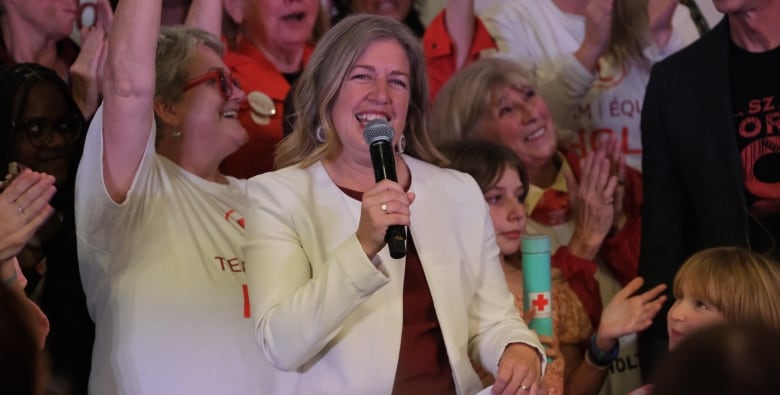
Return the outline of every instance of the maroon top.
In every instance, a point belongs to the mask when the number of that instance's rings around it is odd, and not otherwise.
[[[400,352],[393,393],[398,395],[415,394],[456,394],[454,383],[442,334],[431,295],[421,263],[410,234],[407,240],[406,264],[403,291],[403,323]]]
[[[456,392],[452,374],[441,329],[423,268],[410,233],[408,234],[403,291],[403,323],[399,356],[393,391],[393,395],[440,394],[455,394]],[[362,193],[341,187],[342,192],[357,200],[362,200]]]

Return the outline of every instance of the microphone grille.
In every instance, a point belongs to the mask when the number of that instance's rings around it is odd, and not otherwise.
[[[391,143],[394,136],[394,130],[386,120],[382,119],[374,119],[369,121],[364,130],[364,138],[368,146],[375,142],[383,140]]]

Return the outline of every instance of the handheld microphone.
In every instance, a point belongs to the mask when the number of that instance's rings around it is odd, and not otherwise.
[[[376,181],[378,182],[385,179],[397,182],[394,153],[392,145],[392,141],[394,134],[394,130],[386,120],[382,119],[372,119],[367,125],[364,130],[364,137],[369,148]],[[399,259],[405,257],[406,247],[406,228],[402,225],[390,225],[386,231],[385,240],[389,248],[390,256],[395,259]]]

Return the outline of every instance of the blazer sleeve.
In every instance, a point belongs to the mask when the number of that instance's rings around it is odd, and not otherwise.
[[[288,185],[275,173],[267,173],[249,180],[248,193],[254,202],[246,218],[246,243],[243,249],[246,257],[246,272],[257,342],[265,355],[277,369],[288,371],[297,370],[323,349],[339,332],[345,317],[376,291],[389,282],[389,278],[368,259],[354,233],[350,234],[328,257],[320,274],[314,277],[308,255],[301,243],[301,233],[324,231],[328,225],[294,220],[293,213],[302,206],[293,191],[294,187]]]

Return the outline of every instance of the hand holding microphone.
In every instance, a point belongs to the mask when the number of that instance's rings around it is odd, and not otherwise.
[[[387,243],[391,256],[395,259],[404,258],[406,250],[406,227],[409,223],[409,206],[414,198],[413,194],[407,194],[397,182],[394,153],[392,143],[394,132],[391,126],[384,119],[376,119],[369,122],[364,131],[364,137],[370,150],[373,167],[377,184],[363,194],[363,205],[358,233],[358,238],[369,256],[373,256]],[[375,234],[381,228],[384,234]],[[387,180],[394,182],[381,182]]]

